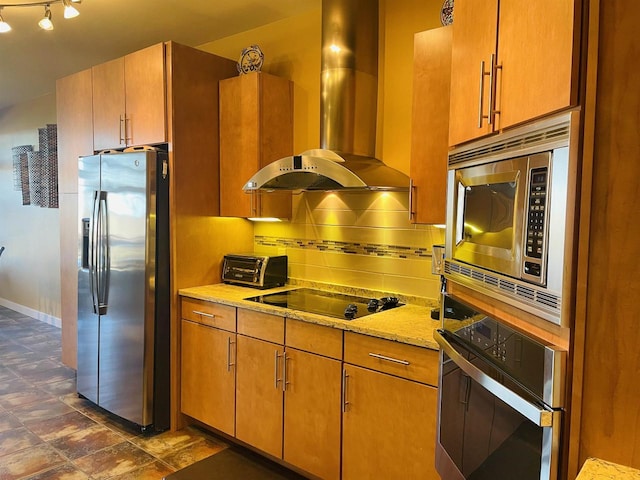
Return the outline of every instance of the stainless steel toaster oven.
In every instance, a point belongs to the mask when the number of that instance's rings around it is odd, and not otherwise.
[[[227,254],[224,258],[222,274],[222,282],[263,289],[285,285],[287,278],[287,273],[288,259],[286,255],[276,256],[253,254]]]

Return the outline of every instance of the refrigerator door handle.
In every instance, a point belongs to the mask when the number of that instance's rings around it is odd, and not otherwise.
[[[90,222],[89,245],[89,259],[88,263],[89,277],[89,288],[91,293],[93,309],[94,313],[98,314],[98,277],[97,272],[99,235],[99,227],[97,223],[99,212],[98,191],[94,191],[92,209]]]
[[[100,191],[98,211],[99,223],[99,253],[98,282],[98,313],[101,315],[106,315],[108,306],[109,288],[110,266],[109,222],[107,198],[107,191]]]

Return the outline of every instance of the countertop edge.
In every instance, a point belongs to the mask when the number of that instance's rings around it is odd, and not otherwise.
[[[263,290],[226,284],[209,285],[179,289],[178,294],[184,297],[252,310],[348,331],[433,350],[438,350],[439,346],[433,338],[433,329],[440,327],[440,322],[430,318],[431,308],[409,304],[398,308],[376,313],[362,318],[349,321],[280,307],[261,304],[245,299],[250,297],[299,288],[295,286],[287,286]]]

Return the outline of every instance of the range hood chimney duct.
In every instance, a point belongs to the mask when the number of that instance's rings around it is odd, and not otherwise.
[[[391,168],[375,157],[377,111],[378,37],[378,0],[322,0],[321,105],[320,148],[306,151],[301,154],[276,160],[258,171],[244,186],[244,191],[321,190],[342,190],[357,191],[380,190],[408,191],[409,178],[403,173]]]

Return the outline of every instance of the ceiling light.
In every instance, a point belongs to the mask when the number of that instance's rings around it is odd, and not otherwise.
[[[45,30],[53,30],[51,5],[59,4],[63,4],[64,8],[64,18],[66,19],[73,18],[79,15],[80,13],[73,4],[80,4],[83,0],[20,0],[20,3],[0,3],[0,33],[11,31],[11,26],[5,21],[2,15],[3,9],[9,8],[28,7],[45,7],[45,12],[43,17],[38,23],[39,27]]]
[[[1,13],[2,11],[2,7],[0,7],[0,33],[5,33],[10,31],[11,30],[11,26],[6,22],[4,20]]]
[[[38,23],[38,24],[42,29],[47,30],[53,30],[54,28],[53,24],[51,20],[51,15],[50,6],[46,4],[45,9],[45,13],[43,17]]]
[[[64,8],[64,18],[67,19],[73,18],[78,16],[79,15],[79,11],[73,6],[71,4],[69,0],[63,0]]]

